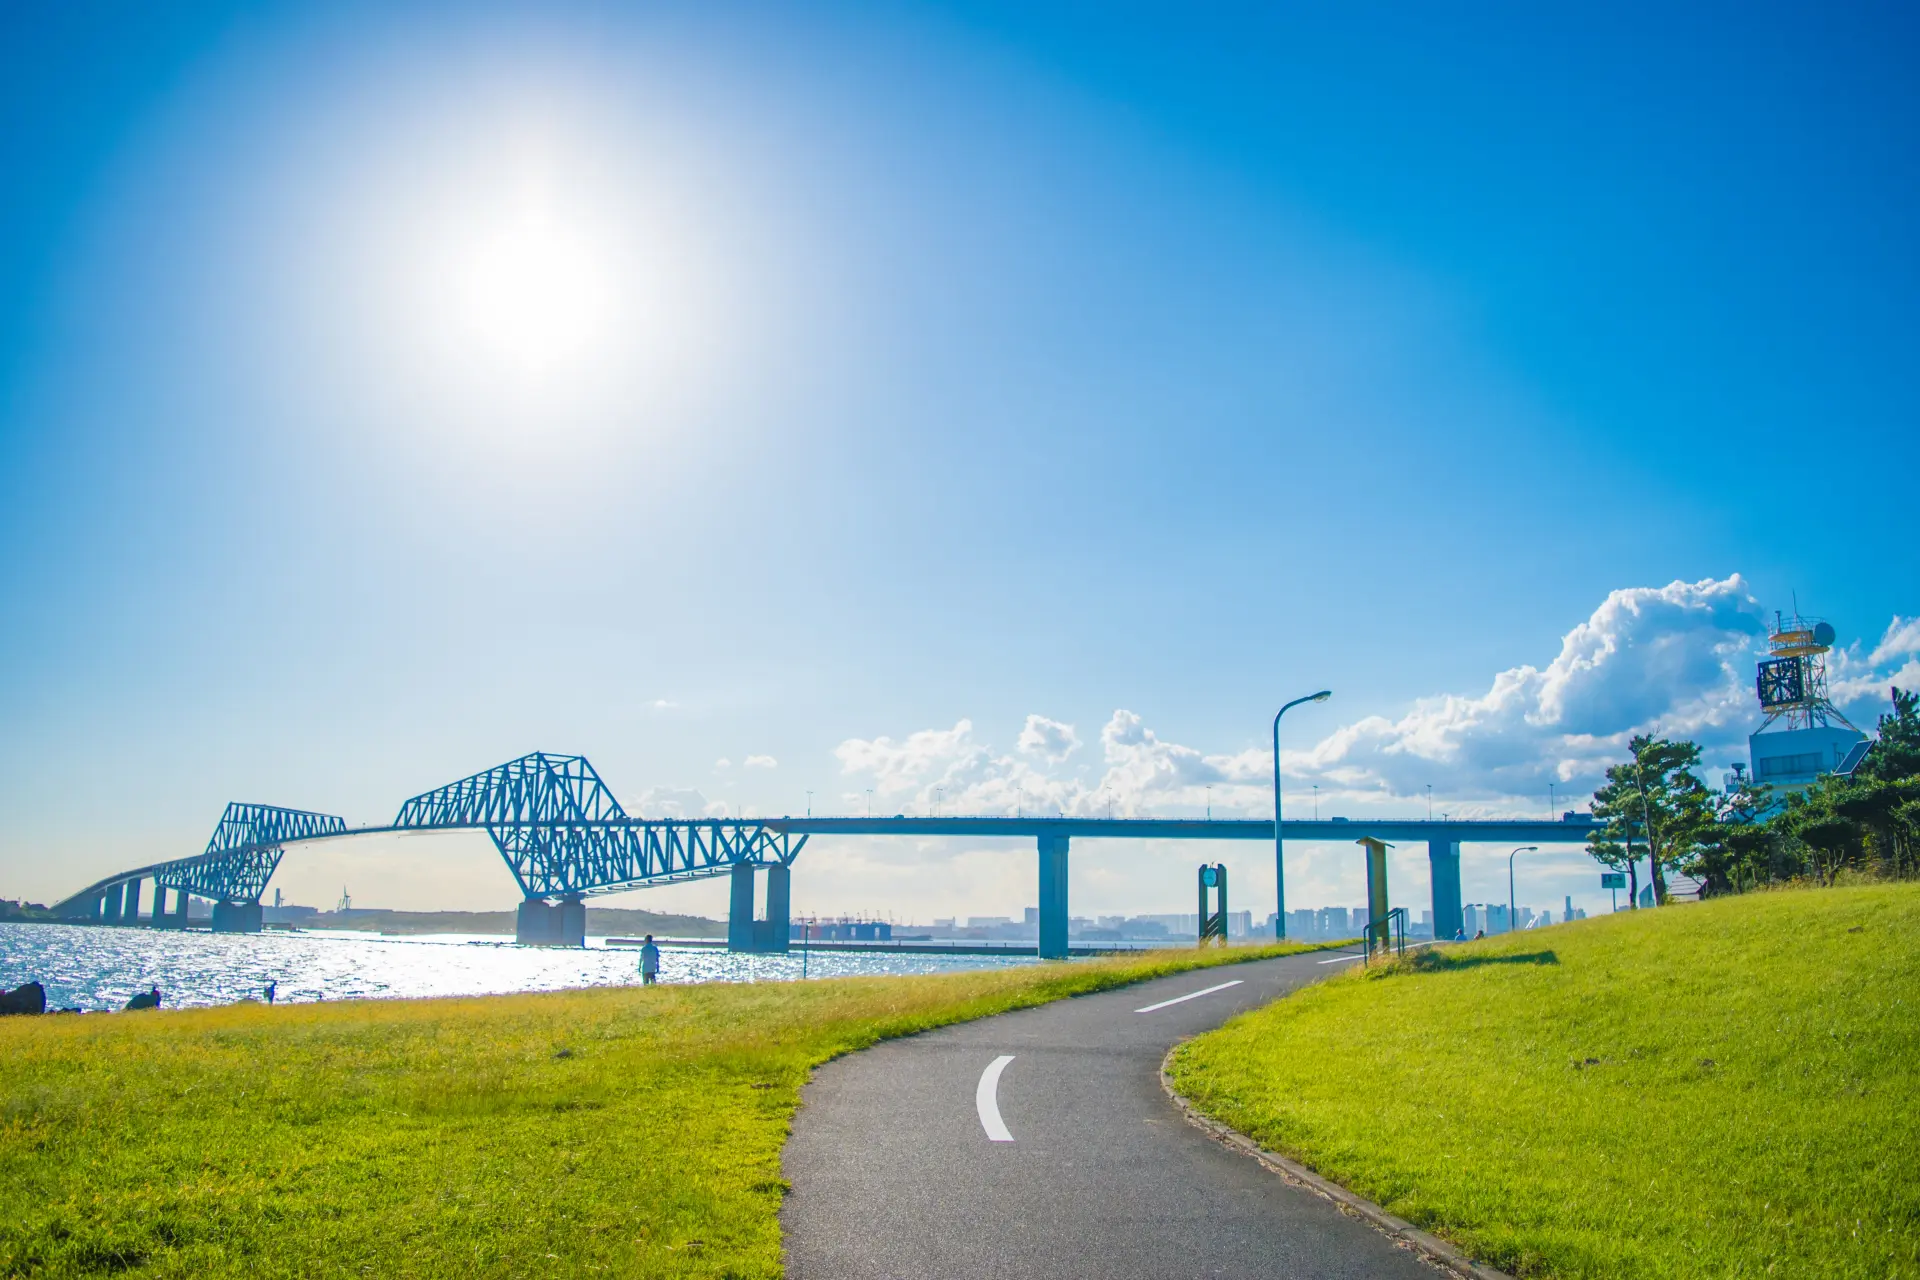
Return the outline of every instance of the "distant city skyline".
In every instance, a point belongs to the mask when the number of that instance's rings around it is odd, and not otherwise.
[[[406,797],[534,749],[588,755],[629,808],[648,814],[1059,810],[1259,817],[1271,812],[1269,718],[1290,697],[1333,689],[1282,726],[1290,812],[1425,816],[1577,810],[1635,731],[1698,738],[1714,786],[1758,721],[1751,670],[1772,611],[1799,607],[1836,624],[1835,699],[1868,729],[1893,683],[1920,685],[1920,561],[1902,488],[1920,463],[1910,345],[1916,302],[1913,14],[1760,4],[1732,17],[1629,5],[1580,14],[1462,5],[1445,18],[1359,4],[1321,13],[1021,6],[201,3],[9,8],[0,30],[0,684],[0,896],[49,901],[107,872],[199,851],[229,799],[386,820]],[[1035,900],[1031,843],[836,839],[810,844],[792,884],[797,912],[1015,917]],[[412,838],[292,853],[274,881],[292,901],[425,909],[510,907],[517,891],[484,837]],[[1272,910],[1272,858],[1255,847],[1076,844],[1073,915],[1179,912],[1201,856],[1230,865],[1235,909]],[[1289,844],[1289,901],[1359,902],[1363,871],[1351,847]],[[1531,898],[1604,910],[1597,868],[1572,846],[1520,855]],[[722,915],[725,887],[704,883],[619,896],[610,903]],[[1505,901],[1507,849],[1465,849],[1467,900]],[[1425,906],[1425,850],[1391,850],[1394,901]]]

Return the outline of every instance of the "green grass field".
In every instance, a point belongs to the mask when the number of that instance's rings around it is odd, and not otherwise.
[[[1611,917],[1459,946],[1383,972],[1350,974],[1248,1015],[1181,1048],[1172,1071],[1178,1089],[1204,1111],[1467,1249],[1475,1258],[1527,1277],[1920,1277],[1920,885],[1768,893]]]
[[[131,1270],[158,1276],[546,1276],[577,1275],[767,1277],[780,1275],[780,1154],[801,1089],[815,1063],[891,1036],[1190,968],[1303,948],[1178,952],[917,978],[612,989],[478,999],[342,1003],[0,1020],[0,1276],[78,1275]]]

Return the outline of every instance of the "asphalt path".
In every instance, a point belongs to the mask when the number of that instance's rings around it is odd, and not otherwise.
[[[789,1275],[800,1280],[1013,1280],[1085,1276],[1113,1280],[1200,1276],[1435,1280],[1442,1272],[1319,1196],[1290,1184],[1186,1122],[1161,1089],[1157,1069],[1170,1046],[1340,968],[1320,952],[1184,974],[889,1041],[822,1066],[806,1088],[783,1161],[792,1188],[782,1212]]]

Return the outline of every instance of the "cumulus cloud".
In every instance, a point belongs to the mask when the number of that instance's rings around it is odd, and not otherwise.
[[[922,730],[899,740],[888,737],[846,740],[835,750],[844,773],[872,778],[877,794],[892,805],[906,799],[923,806],[931,804],[936,787],[941,790],[947,812],[1013,813],[1059,810],[1078,792],[1078,784],[1051,777],[1014,756],[1000,753],[974,739],[972,721],[962,718],[950,729]]]
[[[628,808],[630,813],[649,818],[681,819],[714,816],[722,806],[720,802],[711,801],[698,789],[664,786],[656,786],[641,794],[636,805]]]
[[[1410,798],[1429,784],[1451,796],[1487,800],[1545,792],[1548,782],[1597,779],[1607,764],[1620,758],[1631,735],[1646,732],[1691,738],[1722,755],[1742,743],[1755,718],[1751,688],[1754,659],[1765,633],[1764,613],[1738,574],[1725,579],[1617,590],[1563,639],[1560,653],[1543,668],[1525,664],[1499,673],[1482,695],[1445,695],[1419,701],[1398,718],[1369,717],[1343,727],[1308,749],[1283,756],[1285,773],[1348,791]]]
[[[1864,655],[1858,642],[1834,653],[1829,665],[1829,691],[1833,700],[1861,726],[1868,728],[1879,712],[1889,710],[1889,686],[1920,689],[1920,618],[1894,617],[1880,641]]]
[[[1063,761],[1082,746],[1074,726],[1031,713],[1017,741],[1018,750],[1055,763]]]
[[[1592,788],[1637,732],[1699,740],[1710,772],[1745,755],[1745,736],[1758,724],[1753,692],[1754,661],[1765,654],[1766,613],[1738,574],[1730,577],[1614,591],[1565,637],[1552,660],[1502,670],[1479,694],[1444,694],[1417,701],[1397,716],[1369,716],[1338,728],[1309,747],[1283,753],[1283,770],[1291,783],[1318,785],[1325,800],[1406,803],[1433,787],[1460,816],[1533,810],[1554,782],[1570,795]],[[1217,812],[1271,813],[1271,753],[1262,747],[1217,754],[1162,739],[1137,714],[1121,708],[1103,725],[1099,742],[1104,770],[1096,783],[1051,773],[1080,744],[1070,725],[1029,714],[1010,755],[977,740],[971,720],[895,738],[849,739],[836,750],[844,773],[869,777],[889,805],[928,804],[939,786],[948,812],[1173,813],[1211,803]],[[1857,643],[1834,654],[1830,669],[1833,698],[1858,723],[1869,726],[1891,683],[1920,687],[1920,620],[1897,617],[1871,649]]]
[[[744,761],[744,766],[748,768],[760,768],[771,769],[777,767],[777,759],[770,755],[748,755]]]
[[[726,770],[731,768],[731,761],[727,758],[723,757],[715,760],[714,767],[717,770]]]

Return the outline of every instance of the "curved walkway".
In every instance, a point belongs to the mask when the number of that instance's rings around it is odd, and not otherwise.
[[[789,1275],[800,1280],[1052,1280],[1081,1276],[1115,1280],[1200,1276],[1433,1280],[1444,1273],[1321,1197],[1283,1180],[1187,1123],[1159,1086],[1158,1068],[1171,1045],[1325,975],[1341,960],[1321,952],[1184,974],[890,1041],[822,1066],[806,1089],[783,1160],[792,1191],[782,1211]]]

